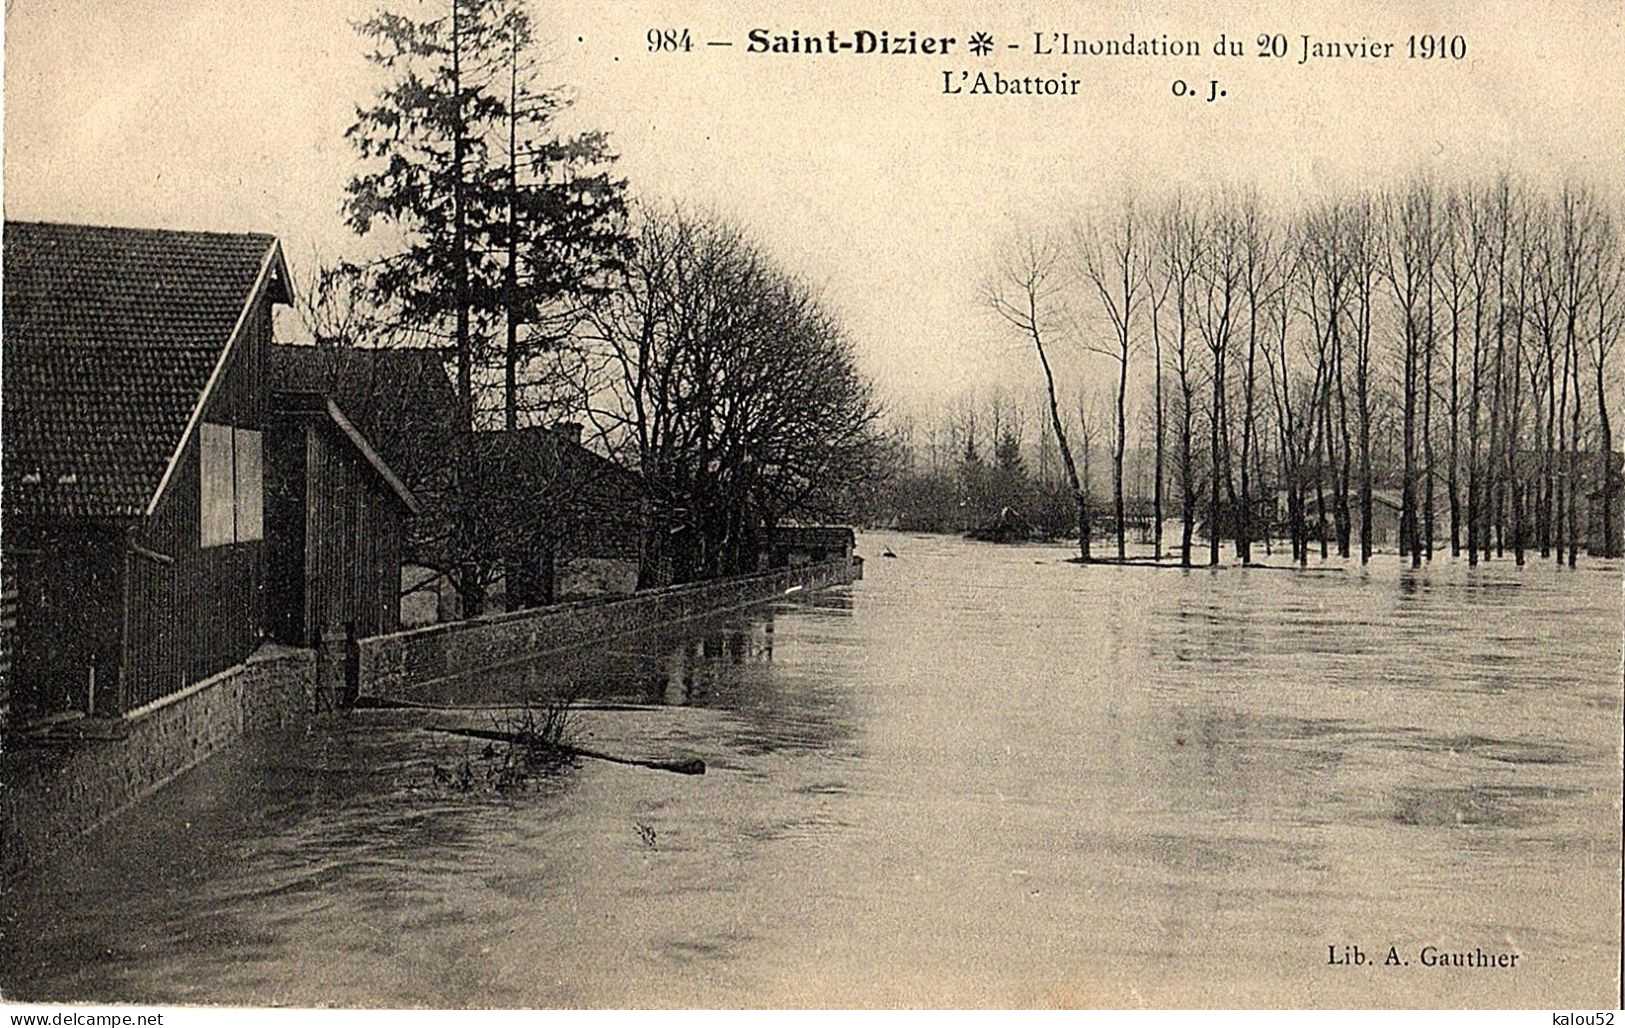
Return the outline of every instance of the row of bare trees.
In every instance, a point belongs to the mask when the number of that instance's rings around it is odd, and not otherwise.
[[[843,328],[810,287],[780,267],[739,226],[672,208],[640,211],[632,254],[620,285],[594,308],[568,374],[577,381],[601,444],[640,474],[656,512],[645,567],[665,565],[678,580],[751,570],[772,529],[781,519],[844,516],[881,471],[885,441],[878,427],[880,412]]]
[[[1614,451],[1608,402],[1617,384],[1610,358],[1623,330],[1619,200],[1581,183],[1540,190],[1503,176],[1490,181],[1446,184],[1421,176],[1395,188],[1321,200],[1295,212],[1270,209],[1254,191],[1174,197],[1152,208],[1127,201],[1067,233],[1030,233],[1015,239],[996,262],[983,301],[1031,345],[1050,401],[1049,427],[1078,501],[1080,551],[1090,557],[1086,487],[1071,458],[1070,429],[1060,413],[1056,354],[1063,348],[1109,359],[1113,400],[1113,510],[1117,559],[1126,558],[1124,462],[1131,430],[1143,430],[1153,463],[1153,556],[1162,558],[1165,484],[1177,493],[1180,562],[1189,566],[1197,534],[1207,536],[1207,563],[1218,564],[1222,539],[1234,539],[1237,560],[1250,562],[1254,543],[1280,530],[1300,563],[1313,547],[1367,561],[1385,532],[1379,512],[1395,497],[1397,549],[1417,566],[1443,544],[1473,562],[1510,551],[1520,563],[1531,548],[1572,565],[1581,547],[1617,556],[1620,472]],[[1129,415],[1131,392],[1149,407],[1138,429]]]

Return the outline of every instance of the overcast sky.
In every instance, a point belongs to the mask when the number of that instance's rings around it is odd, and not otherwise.
[[[1423,18],[1408,4],[1071,4],[994,2],[887,5],[882,18],[866,2],[816,3],[536,3],[532,8],[550,41],[552,79],[575,88],[579,123],[609,129],[635,194],[712,206],[744,223],[789,265],[820,285],[851,328],[869,369],[889,396],[930,398],[989,381],[1027,382],[1032,362],[974,303],[990,246],[1016,221],[1061,219],[1067,209],[1134,190],[1250,183],[1286,202],[1358,183],[1389,183],[1424,165],[1447,175],[1487,174],[1501,166],[1549,181],[1569,174],[1616,185],[1625,179],[1625,34],[1617,0],[1564,3],[1440,2]],[[350,23],[375,9],[370,0],[7,0],[5,57],[5,216],[126,225],[269,231],[279,235],[298,276],[313,254],[364,253],[337,215],[344,184],[356,165],[342,134],[376,84]],[[1030,47],[1035,30],[1120,38],[1130,31],[1210,42],[1221,32],[1249,41],[1246,58],[1154,60],[969,56],[963,41],[976,30]],[[959,36],[953,58],[772,58],[742,52],[750,28],[820,32],[860,27]],[[1402,40],[1417,29],[1464,34],[1470,49],[1467,63],[1297,62],[1300,35]],[[1066,71],[1083,82],[1078,99],[941,96],[942,71],[961,68],[1017,75]],[[738,45],[670,56],[646,53],[647,29],[688,26],[695,40],[732,39]],[[1221,79],[1229,95],[1215,104],[1171,97],[1170,82]],[[1260,32],[1286,33],[1294,52],[1281,63],[1252,57]],[[1111,366],[1098,357],[1070,365],[1106,376]]]

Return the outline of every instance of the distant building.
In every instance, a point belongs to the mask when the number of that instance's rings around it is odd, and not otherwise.
[[[983,522],[965,533],[967,538],[979,541],[1006,543],[1026,542],[1034,538],[1037,534],[1029,521],[1020,512],[1009,506],[1004,506],[995,517]]]
[[[1618,556],[1625,547],[1625,455],[1615,451],[1609,453],[1610,472],[1605,486],[1600,468],[1601,458],[1596,452],[1590,455],[1588,480],[1582,484],[1581,493],[1584,498],[1581,519],[1586,526],[1588,553],[1598,556]],[[1604,520],[1605,506],[1609,519]]]
[[[771,532],[766,565],[771,568],[794,567],[836,559],[851,561],[855,545],[854,529],[843,526],[776,525]]]
[[[515,528],[498,599],[508,610],[600,595],[630,593],[638,587],[646,507],[640,478],[631,471],[580,444],[582,425],[563,421],[555,425],[473,433],[476,457],[486,472],[491,503]]]
[[[269,235],[160,231],[7,221],[4,230],[3,437],[5,560],[17,593],[10,705],[17,720],[73,714],[120,715],[243,661],[266,635],[266,556],[263,481],[264,437],[270,418],[265,361],[271,338],[273,306],[291,299],[280,245]]]
[[[1610,546],[1614,555],[1618,555],[1625,544],[1625,455],[1615,451],[1609,453],[1609,474],[1604,476],[1601,453],[1596,450],[1586,450],[1575,454],[1579,478],[1575,495],[1577,523],[1585,534],[1584,544],[1589,554],[1603,557]],[[1559,479],[1567,476],[1567,455],[1559,455],[1556,472]],[[1603,521],[1605,487],[1607,491],[1608,525]]]
[[[644,545],[644,534],[649,523],[648,506],[642,480],[634,471],[582,445],[580,423],[562,422],[551,427],[563,447],[564,459],[574,467],[573,479],[581,484],[574,520],[556,567],[556,598],[563,599],[630,593],[638,588]]]
[[[1403,493],[1396,489],[1372,489],[1372,525],[1371,542],[1373,550],[1396,545],[1399,537],[1403,506]],[[1360,547],[1363,521],[1358,492],[1350,496],[1351,546]],[[1445,519],[1436,519],[1435,528],[1443,527],[1448,533],[1448,512]]]

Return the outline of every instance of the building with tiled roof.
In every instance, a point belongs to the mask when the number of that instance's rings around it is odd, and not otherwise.
[[[246,659],[265,634],[262,436],[270,415],[266,368],[274,305],[290,302],[288,275],[277,239],[264,234],[189,232],[7,221],[4,228],[3,341],[0,497],[4,500],[4,558],[17,590],[17,622],[12,641],[12,705],[19,718],[128,713]]]
[[[270,370],[275,390],[318,392],[332,398],[411,489],[430,489],[433,479],[444,467],[445,440],[457,430],[461,407],[446,368],[448,352],[432,347],[363,347],[344,345],[278,344],[270,347]]]

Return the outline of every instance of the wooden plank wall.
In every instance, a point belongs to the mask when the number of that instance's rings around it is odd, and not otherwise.
[[[195,432],[181,455],[156,512],[137,529],[136,540],[144,548],[170,558],[168,563],[137,555],[129,557],[129,597],[124,666],[124,709],[128,710],[163,697],[244,660],[267,634],[265,594],[266,548],[262,540],[202,548],[200,537],[200,491],[198,444]],[[264,431],[267,421],[266,348],[271,337],[271,303],[261,294],[203,416],[205,420]]]
[[[306,583],[308,608],[321,630],[339,631],[350,621],[359,637],[389,632],[399,628],[399,606],[402,512],[398,502],[353,447],[335,431],[327,427],[307,433]]]
[[[123,531],[117,525],[24,521],[7,523],[7,560],[17,578],[17,620],[14,646],[16,691],[14,715],[23,720],[73,711],[118,714],[121,623],[123,611]]]
[[[306,647],[316,642],[307,633],[305,578],[306,486],[307,425],[295,420],[274,423],[265,436],[266,457],[265,525],[267,553],[267,601],[270,632],[277,640]]]

